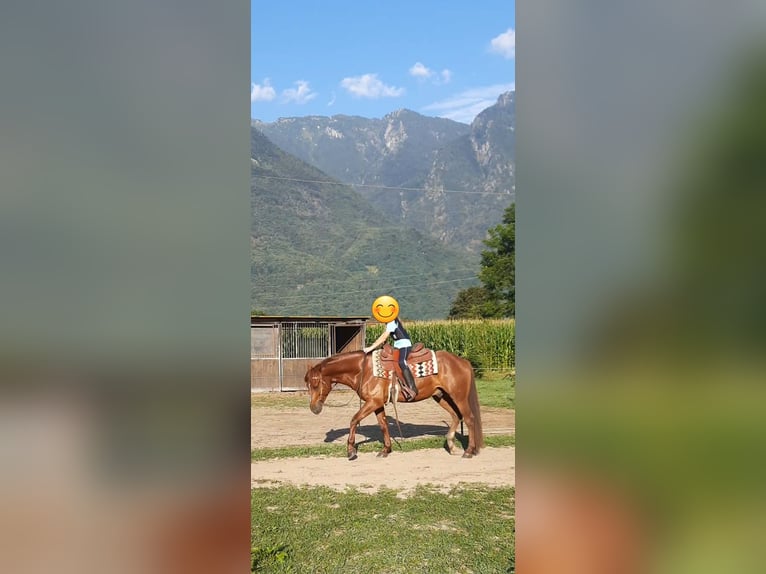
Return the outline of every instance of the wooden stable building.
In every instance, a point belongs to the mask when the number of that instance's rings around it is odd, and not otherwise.
[[[367,317],[322,317],[254,316],[251,320],[251,392],[280,391],[301,390],[305,388],[304,377],[309,367],[325,358],[338,353],[363,349],[365,342]]]

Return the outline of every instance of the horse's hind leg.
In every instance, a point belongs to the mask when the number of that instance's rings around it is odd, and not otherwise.
[[[474,455],[479,453],[476,445],[476,438],[473,431],[469,430],[468,439],[468,447],[463,454],[463,458],[470,458]],[[464,420],[468,429],[474,429],[473,414],[469,412],[470,413],[465,416]]]
[[[465,413],[463,419],[467,428],[469,429],[468,434],[468,446],[463,454],[463,458],[471,458],[473,455],[478,454],[478,450],[476,442],[477,438],[473,430],[474,428],[474,414],[471,410],[469,404],[462,405],[462,411]]]
[[[432,398],[451,415],[451,422],[446,437],[446,445],[447,449],[450,454],[455,454],[455,446],[454,439],[460,419],[458,414],[450,403],[448,399],[440,389]]]
[[[383,450],[378,453],[377,457],[387,457],[392,450],[391,444],[391,440],[384,407],[380,407],[374,410],[382,432],[384,446]]]

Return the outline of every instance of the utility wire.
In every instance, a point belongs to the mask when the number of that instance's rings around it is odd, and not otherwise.
[[[304,284],[304,287],[316,287],[341,283],[346,284],[354,282],[367,282],[381,280],[397,280],[402,278],[419,277],[426,279],[424,271],[419,273],[396,275],[386,275],[343,279],[323,279],[320,281]],[[260,284],[256,282],[252,286],[260,289],[267,288],[285,288],[285,283],[283,282],[272,284]],[[475,270],[475,267],[465,267],[448,270],[449,273],[454,274],[460,272]]]
[[[385,290],[385,288],[377,287],[368,288],[346,291],[333,291],[331,295],[343,295],[360,293],[381,290]],[[313,294],[287,295],[274,294],[273,297],[278,297],[279,300],[296,299],[316,298],[316,293]],[[430,282],[429,285],[437,285],[479,279],[475,275],[473,276],[447,280]],[[388,290],[400,289],[412,287],[423,287],[423,283],[415,283],[417,284],[401,285],[397,285],[390,288]]]
[[[316,180],[264,175],[256,174],[252,174],[252,177],[256,178],[306,183],[313,183],[335,185],[340,185],[350,187],[357,187],[379,189],[389,191],[419,191],[423,192],[430,191],[438,191],[446,193],[457,193],[474,194],[510,196],[510,192],[497,192],[483,191],[461,190],[419,188],[388,186],[373,184],[364,184],[346,183],[338,181],[328,180]]]

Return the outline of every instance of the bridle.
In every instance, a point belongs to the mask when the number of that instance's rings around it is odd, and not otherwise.
[[[316,385],[321,387],[319,394],[319,401],[323,404],[332,390],[333,390],[338,383],[332,381],[326,381],[319,371],[322,369],[313,369],[309,378],[309,385],[311,389],[315,383],[319,383]],[[367,361],[363,358],[362,363],[362,370],[359,376],[359,382],[356,389],[354,389],[359,397],[359,409],[362,405],[362,388],[364,381],[364,372]],[[325,405],[328,406],[339,406],[344,407],[350,403],[352,399],[351,397],[345,405]]]
[[[319,402],[324,403],[332,388],[332,384],[325,381],[321,374],[317,371],[312,373],[309,380],[310,387],[312,388],[319,387]]]

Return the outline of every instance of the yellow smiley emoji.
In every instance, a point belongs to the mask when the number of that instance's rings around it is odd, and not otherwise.
[[[382,323],[387,323],[392,321],[397,318],[399,311],[399,304],[392,296],[384,295],[377,298],[372,305],[372,316],[378,321]]]

